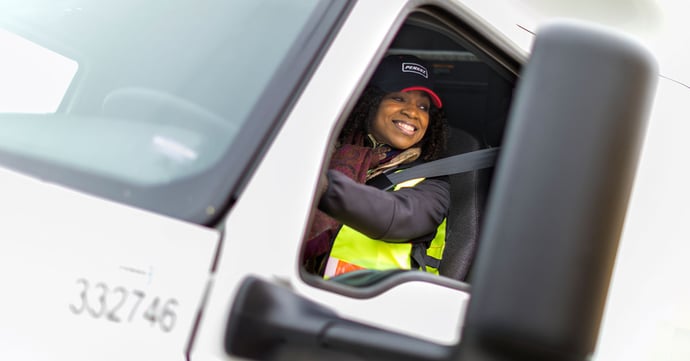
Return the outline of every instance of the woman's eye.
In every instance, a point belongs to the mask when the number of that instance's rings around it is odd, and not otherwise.
[[[424,111],[427,112],[429,111],[429,106],[425,105],[420,105],[419,108]]]

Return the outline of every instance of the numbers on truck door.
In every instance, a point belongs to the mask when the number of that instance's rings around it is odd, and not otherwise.
[[[103,282],[93,283],[83,278],[78,278],[76,282],[76,299],[68,305],[69,309],[74,315],[87,315],[96,319],[103,319],[115,323],[147,321],[152,327],[156,326],[164,332],[169,332],[174,328],[177,318],[175,310],[179,302],[173,298],[164,299],[158,296],[150,297],[143,291],[136,289],[131,290],[121,286],[111,287]]]

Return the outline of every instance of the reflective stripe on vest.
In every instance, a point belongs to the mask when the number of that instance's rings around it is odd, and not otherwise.
[[[324,277],[327,278],[360,269],[386,270],[391,269],[412,269],[411,256],[413,246],[410,242],[396,243],[373,239],[346,225],[343,225],[335,238],[331,252],[324,271]],[[426,256],[439,261],[442,257],[445,244],[446,218],[437,228],[436,234],[426,250]],[[401,188],[412,187],[424,180],[424,177],[404,182],[394,188],[395,192]],[[434,274],[439,273],[437,268],[427,265],[424,270]]]

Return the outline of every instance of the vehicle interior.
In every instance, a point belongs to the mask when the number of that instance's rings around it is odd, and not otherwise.
[[[519,67],[517,63],[495,49],[488,47],[489,43],[471,31],[465,24],[453,23],[434,11],[421,10],[410,15],[395,36],[385,54],[412,54],[426,61],[435,77],[436,91],[443,101],[449,128],[446,156],[454,155],[484,149],[500,147]],[[439,270],[440,276],[431,282],[450,282],[449,286],[462,288],[471,283],[472,265],[481,229],[482,218],[492,177],[492,167],[450,175],[451,203],[447,220],[446,244]],[[358,296],[408,280],[428,276],[422,272],[360,270],[331,278],[328,287],[335,283],[358,287],[355,291],[335,285],[338,291]]]

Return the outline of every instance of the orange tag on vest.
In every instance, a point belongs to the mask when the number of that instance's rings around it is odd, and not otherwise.
[[[332,257],[329,257],[325,268],[324,275],[326,279],[357,270],[364,269],[366,268]]]

